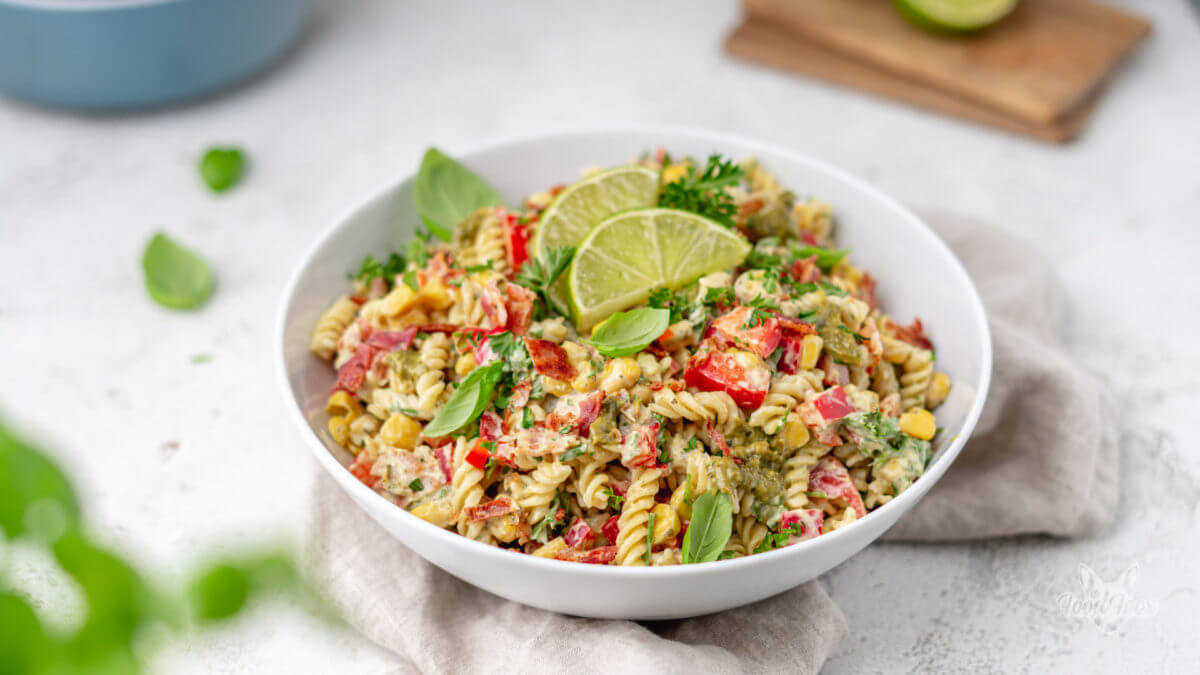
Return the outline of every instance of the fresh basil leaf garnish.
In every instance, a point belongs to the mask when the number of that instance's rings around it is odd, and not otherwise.
[[[420,218],[432,232],[445,241],[450,241],[452,229],[478,207],[503,205],[503,199],[493,188],[464,166],[432,146],[424,154],[413,188],[414,201]]]
[[[714,493],[710,490],[698,496],[692,504],[692,518],[684,538],[682,549],[682,560],[684,564],[714,561],[720,556],[732,532],[732,502],[728,493],[720,492]]]
[[[494,389],[502,374],[503,363],[497,361],[475,369],[467,376],[449,398],[444,406],[424,430],[424,435],[430,437],[445,436],[458,430],[476,419],[490,403]]]
[[[639,352],[664,333],[669,325],[670,313],[668,309],[647,307],[632,310],[628,312],[616,312],[596,327],[590,340],[591,344],[602,354],[609,357],[621,357]]]

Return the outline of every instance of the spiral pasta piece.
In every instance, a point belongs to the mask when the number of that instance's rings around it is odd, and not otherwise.
[[[661,469],[638,469],[634,471],[632,482],[627,491],[618,522],[617,553],[614,561],[616,565],[631,566],[644,566],[646,562],[648,525],[649,513],[655,503],[654,498],[659,489],[659,482],[665,472]]]
[[[604,488],[611,487],[611,478],[604,470],[606,462],[602,461],[589,461],[580,468],[574,484],[579,503],[585,508],[604,509],[608,507],[608,496]]]
[[[466,456],[470,445],[465,438],[460,437],[456,441],[453,460],[454,465],[451,484],[452,488],[452,507],[457,516],[457,530],[460,534],[479,541],[485,541],[490,538],[485,529],[486,525],[484,521],[472,522],[465,519],[463,512],[465,508],[478,505],[484,498],[483,480],[485,476],[484,472],[466,461]]]
[[[310,350],[322,360],[329,360],[337,349],[339,339],[353,321],[360,307],[348,296],[342,296],[328,309],[319,318],[314,328],[310,341]]]
[[[416,380],[416,392],[418,399],[417,413],[421,419],[432,419],[436,411],[437,404],[446,388],[445,381],[445,369],[450,361],[450,341],[443,333],[433,333],[426,339],[419,352],[421,365],[425,372]]]
[[[447,312],[447,319],[451,324],[463,326],[483,326],[487,317],[481,302],[482,286],[474,280],[467,278],[457,287],[450,287],[449,292],[452,303]]]
[[[819,459],[828,452],[828,448],[814,439],[802,447],[784,462],[784,471],[785,493],[784,502],[788,509],[798,509],[803,508],[809,504],[807,493],[811,469],[815,466]]]
[[[766,434],[776,434],[782,429],[785,418],[798,404],[803,402],[807,393],[820,391],[822,387],[820,376],[811,371],[778,376],[771,383],[769,391],[761,406],[750,415],[748,422],[751,426],[760,427]]]
[[[742,420],[741,411],[731,397],[726,392],[702,392],[694,393],[686,391],[676,392],[668,388],[663,388],[654,394],[650,407],[651,411],[671,420],[684,420],[692,422],[700,422],[712,420],[722,427],[727,427]]]
[[[545,518],[550,504],[553,500],[558,489],[571,475],[572,471],[569,466],[556,462],[544,462],[530,474],[530,480],[526,485],[517,504],[526,512],[528,522],[535,526]]]
[[[479,264],[490,262],[491,269],[502,274],[507,274],[509,267],[507,249],[507,234],[505,224],[498,214],[493,213],[491,217],[487,218],[481,226],[476,237],[475,246],[475,251]]]
[[[899,379],[901,390],[901,408],[905,411],[923,404],[928,389],[933,375],[933,360],[931,351],[924,349],[915,349],[910,357],[904,364],[904,372]]]

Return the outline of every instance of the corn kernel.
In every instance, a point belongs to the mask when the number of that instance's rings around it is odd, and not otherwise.
[[[690,520],[692,512],[691,504],[686,500],[689,498],[694,501],[697,495],[695,489],[685,480],[679,484],[672,494],[669,501],[670,506],[680,518]]]
[[[943,372],[938,371],[933,374],[925,399],[926,408],[931,409],[935,408],[943,403],[948,396],[951,386],[950,378]]]
[[[652,538],[653,544],[658,545],[669,541],[673,541],[680,531],[681,525],[680,518],[676,512],[670,505],[660,503],[655,505],[651,513],[657,516],[654,523]]]
[[[328,431],[335,442],[342,446],[346,446],[349,436],[349,425],[345,417],[341,416],[335,416],[330,418],[327,424]]]
[[[420,423],[405,415],[397,413],[390,416],[380,429],[379,434],[381,440],[393,447],[411,450],[415,448],[418,439],[422,428]]]
[[[588,393],[595,390],[599,384],[590,366],[580,370],[579,374],[571,381],[571,386],[576,392],[583,393]]]
[[[936,432],[936,424],[933,414],[924,408],[915,407],[901,415],[899,422],[899,429],[909,435],[922,440],[931,440]]]
[[[809,430],[799,414],[793,413],[789,415],[785,424],[784,435],[785,445],[790,451],[799,448],[808,443],[810,436]]]
[[[543,546],[534,551],[532,555],[545,558],[554,558],[556,553],[562,552],[568,547],[562,537],[556,537]]]
[[[331,395],[327,401],[326,410],[328,414],[335,416],[341,416],[347,418],[347,422],[352,420],[362,414],[363,410],[360,402],[353,396],[347,392],[339,390]]]
[[[414,307],[405,311],[402,316],[395,320],[391,327],[400,328],[412,325],[418,325],[430,323],[430,317],[424,310],[418,307]]]
[[[417,300],[417,294],[408,286],[404,284],[397,284],[394,289],[380,300],[381,306],[382,314],[386,316],[397,316],[409,310]]]
[[[520,515],[514,512],[499,517],[495,517],[488,520],[487,525],[488,532],[496,539],[501,542],[508,543],[514,541],[519,535],[521,530],[520,525]]]
[[[662,181],[664,184],[674,182],[682,178],[687,174],[688,165],[681,163],[679,164],[673,164],[666,167],[662,170]]]
[[[554,396],[564,396],[572,391],[571,384],[562,380],[550,377],[542,376],[543,388],[545,392]]]
[[[803,338],[802,345],[802,351],[800,364],[802,369],[811,369],[815,367],[821,354],[823,346],[823,341],[821,337],[817,335],[807,335]]]
[[[430,310],[440,310],[448,308],[454,302],[446,286],[438,279],[431,278],[421,287],[418,295],[420,304]]]
[[[553,195],[546,191],[540,191],[529,196],[526,201],[526,207],[533,209],[543,209],[547,207],[553,199]]]
[[[452,524],[455,519],[452,500],[448,499],[438,499],[423,503],[412,508],[411,513],[424,520],[440,527],[446,527]]]
[[[464,377],[470,373],[477,365],[473,354],[464,354],[457,359],[455,363],[454,369],[457,375],[461,377]]]

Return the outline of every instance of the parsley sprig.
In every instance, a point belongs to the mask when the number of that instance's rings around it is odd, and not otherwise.
[[[561,313],[566,314],[566,308],[557,307],[549,297],[548,290],[566,270],[570,263],[575,252],[575,248],[563,246],[541,251],[538,256],[527,261],[514,281],[538,294],[547,307],[552,308]]]
[[[779,311],[780,307],[767,296],[758,296],[745,305],[751,309],[751,311],[743,325],[744,328],[753,328],[758,326],[764,322],[773,318],[771,311]]]
[[[728,227],[734,227],[733,217],[737,208],[727,189],[737,184],[744,176],[744,170],[731,160],[722,158],[718,153],[711,153],[700,173],[690,166],[684,176],[663,186],[658,201],[659,206],[685,210],[707,217]]]

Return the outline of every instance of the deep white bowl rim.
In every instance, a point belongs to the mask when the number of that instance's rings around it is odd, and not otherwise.
[[[339,232],[346,222],[381,195],[413,177],[408,174],[373,189],[334,219],[308,248],[287,283],[276,319],[275,346],[278,383],[293,422],[300,428],[310,449],[324,469],[343,487],[366,499],[378,499],[390,506],[415,526],[428,528],[432,536],[439,536],[468,555],[475,554],[484,562],[497,556],[519,556],[535,569],[548,565],[562,572],[564,564],[571,567],[581,578],[626,577],[632,578],[644,575],[677,576],[700,576],[738,569],[747,572],[780,556],[798,556],[835,545],[860,525],[857,521],[831,532],[791,546],[733,559],[683,565],[641,567],[585,564],[537,557],[478,542],[430,523],[392,504],[355,478],[347,482],[348,471],[311,430],[295,399],[288,377],[284,348],[284,340],[292,297],[308,265],[319,249]],[[898,201],[856,176],[822,160],[756,140],[726,133],[684,126],[634,125],[566,127],[547,132],[503,136],[451,155],[462,157],[507,146],[575,136],[633,134],[659,134],[663,136],[690,136],[716,144],[736,144],[782,155],[795,162],[815,166],[882,200],[919,226],[919,230],[946,253],[962,283],[970,292],[973,302],[971,318],[983,338],[979,367],[980,381],[973,401],[958,435],[918,480],[897,497],[866,515],[864,519],[883,509],[909,508],[937,482],[957,457],[973,431],[984,406],[990,386],[992,358],[991,336],[982,301],[974,284],[956,256],[922,219]]]

